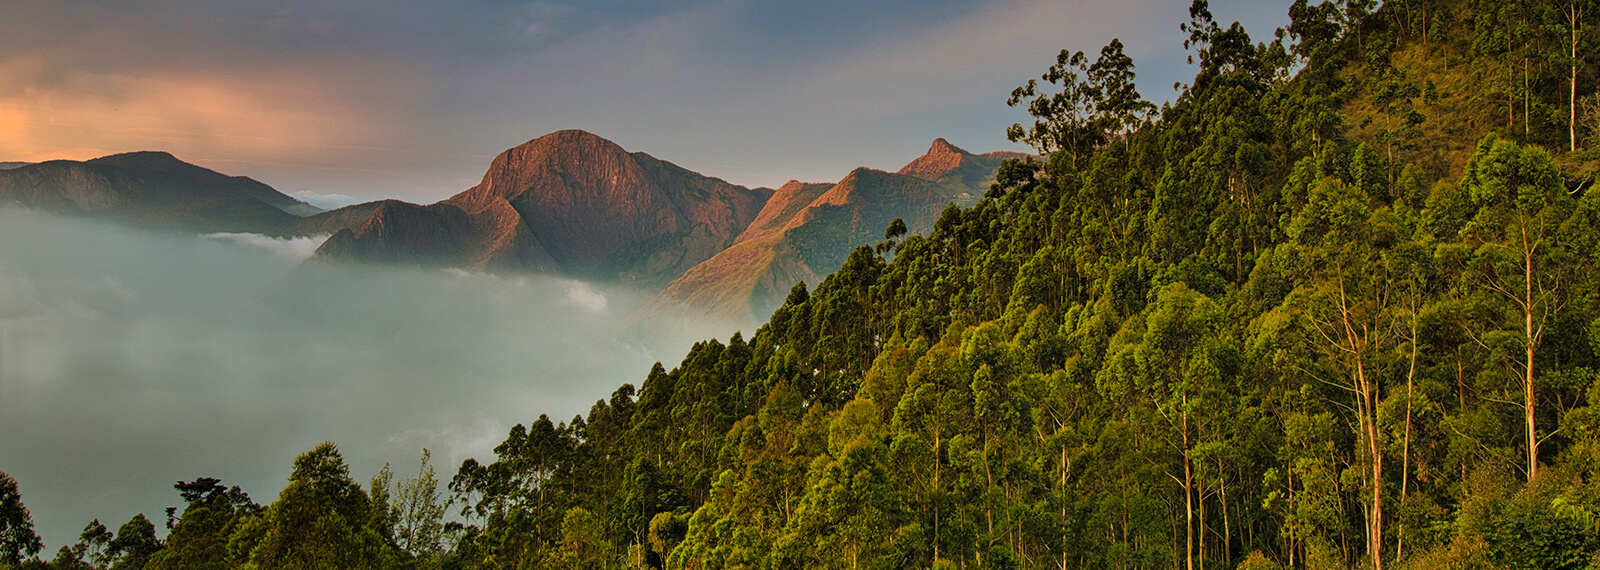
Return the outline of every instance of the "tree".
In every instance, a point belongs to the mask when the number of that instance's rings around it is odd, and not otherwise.
[[[1308,69],[1319,71],[1322,65],[1331,59],[1329,51],[1333,49],[1341,31],[1337,21],[1338,9],[1332,2],[1324,1],[1312,6],[1307,0],[1295,0],[1288,12],[1291,22],[1285,31],[1296,41],[1291,46],[1293,53],[1308,65]]]
[[[113,570],[131,569],[136,570],[143,568],[150,557],[162,549],[162,544],[156,537],[154,524],[141,513],[136,515],[118,529],[115,538],[108,543],[107,550],[117,560],[112,566]]]
[[[1573,209],[1573,200],[1566,191],[1552,157],[1540,148],[1520,146],[1491,133],[1481,141],[1463,173],[1462,187],[1478,211],[1462,233],[1473,250],[1469,270],[1480,292],[1504,304],[1485,306],[1482,317],[1489,329],[1476,332],[1474,339],[1497,356],[1518,381],[1525,426],[1526,476],[1530,481],[1537,475],[1539,438],[1536,426],[1538,372],[1536,359],[1547,328],[1566,304],[1561,291],[1571,266],[1560,258],[1559,228]]]
[[[441,499],[434,468],[430,464],[431,452],[424,448],[420,461],[417,474],[401,482],[394,491],[394,509],[398,510],[394,538],[397,545],[403,550],[415,556],[430,556],[438,554],[444,537],[443,517],[449,505]]]
[[[471,525],[473,516],[486,517],[491,506],[489,492],[490,480],[487,467],[483,466],[474,458],[467,458],[461,465],[448,485],[451,495],[450,504],[458,503],[462,505],[459,515],[464,518],[464,524]]]
[[[34,531],[31,515],[22,500],[16,480],[0,471],[0,561],[15,565],[25,558],[37,554],[43,547],[42,541]]]
[[[1099,57],[1094,64],[1087,68],[1087,78],[1097,96],[1095,103],[1095,111],[1104,116],[1104,120],[1110,132],[1123,136],[1126,148],[1131,148],[1131,141],[1126,137],[1147,115],[1155,110],[1155,106],[1141,97],[1135,85],[1134,61],[1124,53],[1124,45],[1115,38],[1102,49]]]
[[[812,543],[811,558],[822,566],[859,568],[878,558],[886,544],[890,532],[899,526],[899,501],[888,474],[887,450],[880,442],[885,432],[872,401],[856,400],[849,403],[835,418],[830,426],[829,454],[821,457],[813,465],[809,488],[798,509],[791,538]]]
[[[89,558],[90,563],[96,566],[105,566],[110,564],[114,558],[109,548],[110,543],[114,537],[113,533],[96,519],[84,527],[80,535],[80,544],[84,547],[76,553],[80,559],[86,554]]]
[[[673,551],[687,537],[690,515],[686,513],[660,512],[649,521],[648,527],[648,537],[651,550],[663,561],[671,559]]]
[[[905,221],[898,217],[891,220],[890,224],[887,226],[884,238],[890,240],[895,239],[905,235],[908,230]]]
[[[1205,555],[1204,545],[1205,527],[1202,483],[1198,480],[1194,458],[1207,424],[1214,420],[1204,407],[1219,404],[1216,398],[1207,398],[1205,393],[1215,391],[1217,371],[1205,354],[1222,316],[1221,308],[1207,297],[1192,290],[1182,281],[1167,286],[1160,291],[1146,321],[1144,337],[1134,352],[1134,356],[1145,376],[1157,410],[1175,436],[1167,443],[1181,456],[1182,478],[1171,476],[1183,489],[1186,531],[1185,563],[1188,570],[1194,570],[1197,554],[1203,570]]]
[[[1077,168],[1080,157],[1099,145],[1104,135],[1103,118],[1095,112],[1095,99],[1097,95],[1089,81],[1079,76],[1087,72],[1088,59],[1082,51],[1074,52],[1063,50],[1058,54],[1056,64],[1052,65],[1041,78],[1050,84],[1060,86],[1060,91],[1053,94],[1042,93],[1037,80],[1031,80],[1025,85],[1014,89],[1006,105],[1014,107],[1026,101],[1028,113],[1036,119],[1032,126],[1026,127],[1019,123],[1007,129],[1008,139],[1014,142],[1023,142],[1046,154],[1061,150],[1067,152],[1073,168]]]
[[[151,557],[145,566],[145,570],[184,569],[221,569],[229,567],[228,543],[230,536],[244,518],[259,512],[260,508],[238,486],[224,487],[216,478],[202,477],[190,482],[180,481],[173,485],[187,504],[181,517],[173,527],[162,550]]]
[[[1028,113],[1036,119],[1032,127],[1014,123],[1006,132],[1010,141],[1027,143],[1046,155],[1059,150],[1067,152],[1073,169],[1080,168],[1080,159],[1103,144],[1111,133],[1126,135],[1155,109],[1154,105],[1142,99],[1134,82],[1133,60],[1125,54],[1120,39],[1114,39],[1101,50],[1099,58],[1091,65],[1083,52],[1060,51],[1056,63],[1040,77],[1049,84],[1059,86],[1059,91],[1053,94],[1042,91],[1038,80],[1031,80],[1025,85],[1014,89],[1006,104],[1013,107],[1027,102]]]
[[[1569,151],[1576,151],[1578,116],[1578,76],[1584,60],[1580,50],[1586,51],[1589,47],[1589,39],[1593,34],[1586,32],[1596,14],[1600,9],[1593,0],[1568,0],[1559,9],[1565,28],[1567,53],[1563,54],[1568,70],[1568,125]]]
[[[1373,214],[1369,195],[1337,179],[1329,178],[1319,182],[1309,195],[1307,204],[1294,219],[1287,233],[1299,250],[1308,273],[1302,276],[1303,283],[1289,303],[1298,303],[1300,312],[1343,380],[1321,380],[1354,396],[1357,431],[1367,470],[1367,552],[1374,570],[1383,569],[1383,474],[1385,448],[1377,422],[1377,406],[1381,399],[1381,381],[1373,358],[1384,351],[1389,329],[1385,324],[1388,297],[1383,277],[1373,272],[1382,267],[1373,232]]]
[[[325,442],[297,457],[288,484],[279,494],[279,498],[260,515],[252,517],[235,535],[229,551],[244,555],[257,568],[321,568],[328,567],[361,568],[381,567],[392,564],[392,553],[385,544],[385,540],[369,522],[374,516],[370,497],[350,478],[348,468],[333,442]]]
[[[609,567],[610,560],[606,555],[602,522],[588,511],[577,506],[566,512],[561,525],[561,545],[558,555],[559,567],[575,569],[597,569]]]

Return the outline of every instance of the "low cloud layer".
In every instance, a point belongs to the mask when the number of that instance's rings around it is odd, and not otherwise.
[[[94,517],[113,527],[140,512],[159,521],[164,507],[179,505],[172,483],[209,475],[243,487],[259,502],[271,502],[284,483],[294,456],[327,439],[338,443],[361,481],[385,463],[411,464],[425,446],[433,451],[444,479],[467,457],[487,458],[511,426],[546,415],[568,421],[625,382],[638,384],[657,359],[671,367],[706,332],[732,333],[713,324],[674,338],[621,341],[623,321],[642,298],[636,292],[562,279],[300,262],[296,242],[247,235],[181,236],[148,234],[82,221],[0,209],[0,434],[0,469],[16,477],[49,551],[69,542]]]

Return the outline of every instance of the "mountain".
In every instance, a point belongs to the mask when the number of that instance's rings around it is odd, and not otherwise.
[[[108,218],[139,226],[205,231],[232,231],[278,233],[297,222],[300,215],[316,213],[317,209],[250,178],[224,175],[180,160],[165,152],[132,152],[83,161],[56,160],[0,170],[0,204],[13,204],[61,213]]]
[[[1023,155],[1015,153],[972,154],[938,138],[927,153],[894,173],[860,167],[835,184],[791,182],[776,190],[742,187],[699,174],[583,131],[567,130],[544,135],[503,152],[494,159],[477,185],[428,206],[387,199],[323,212],[252,179],[225,175],[184,162],[164,152],[126,153],[83,162],[52,161],[0,171],[0,201],[55,211],[107,217],[147,227],[329,237],[318,250],[320,258],[511,271],[531,271],[633,283],[649,289],[665,290],[658,303],[751,319],[769,312],[796,281],[813,281],[837,268],[855,246],[877,242],[890,219],[903,217],[913,231],[924,231],[948,203],[976,200],[1002,160]]]
[[[390,204],[371,210],[368,220],[335,235],[318,253],[325,257],[561,272],[568,275],[624,280],[658,288],[729,246],[759,213],[773,191],[747,188],[700,175],[643,153],[629,153],[611,141],[580,130],[554,132],[497,155],[478,185],[431,206]]]
[[[934,140],[927,152],[893,173],[859,167],[834,185],[790,181],[779,188],[732,246],[687,271],[641,309],[636,319],[664,321],[686,314],[705,314],[752,325],[780,305],[795,282],[805,281],[813,285],[840,266],[856,246],[878,243],[891,219],[902,218],[912,233],[925,233],[948,204],[973,205],[986,191],[1002,161],[1030,156],[1014,152],[970,153],[941,138]]]
[[[891,219],[903,218],[913,233],[926,232],[952,199],[934,191],[934,183],[916,177],[859,167],[835,185],[789,183],[780,188],[738,243],[693,268],[672,283],[640,311],[640,319],[670,318],[681,312],[704,314],[752,324],[782,304],[785,295],[798,280],[813,283],[837,269],[856,246],[879,242]]]
[[[1002,162],[1009,159],[1023,159],[1031,156],[1024,153],[1001,151],[977,155],[955,146],[941,137],[932,142],[928,152],[900,169],[897,173],[922,179],[934,183],[933,190],[956,199],[964,206],[970,205],[983,195],[994,181],[995,173]]]
[[[0,170],[9,170],[18,168],[32,164],[27,162],[0,162]]]

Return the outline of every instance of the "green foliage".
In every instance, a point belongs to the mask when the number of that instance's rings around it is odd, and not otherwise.
[[[42,542],[34,531],[31,515],[22,500],[18,484],[15,479],[0,471],[0,563],[14,565],[39,552],[43,547]]]
[[[233,534],[229,546],[230,556],[252,568],[385,568],[394,566],[394,551],[375,523],[386,519],[386,505],[374,510],[372,501],[350,477],[342,456],[334,444],[325,442],[296,458],[289,483],[280,493],[278,499],[259,514],[249,516]]]
[[[229,568],[228,540],[246,518],[260,513],[261,507],[253,502],[239,487],[225,487],[215,478],[200,478],[192,482],[181,481],[174,485],[187,504],[181,517],[169,535],[164,548],[152,556],[144,567],[149,570],[188,568],[211,569]],[[87,528],[84,537],[89,544],[93,544],[90,532]]]
[[[150,557],[162,549],[162,544],[156,537],[154,524],[142,514],[138,514],[120,527],[115,536],[107,545],[107,550],[115,560],[111,567],[115,570],[130,569],[135,570],[144,568]]]

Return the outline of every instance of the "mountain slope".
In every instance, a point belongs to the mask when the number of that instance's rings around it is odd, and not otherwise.
[[[792,182],[781,187],[739,242],[686,272],[640,311],[641,320],[670,318],[683,312],[705,314],[751,324],[783,303],[784,296],[797,281],[814,282],[837,269],[856,246],[880,241],[885,227],[895,218],[905,219],[912,232],[925,232],[951,200],[933,191],[929,182],[918,178],[860,167],[822,193],[815,193],[821,185]],[[799,209],[794,206],[800,198],[816,196]],[[773,221],[792,211],[780,227]]]
[[[295,222],[300,214],[315,213],[316,209],[250,178],[225,175],[182,161],[165,152],[136,152],[109,156],[81,162],[61,160],[27,165],[0,171],[0,202],[62,213],[108,218],[140,226],[209,231],[241,231],[276,233]]]
[[[780,232],[794,217],[816,199],[833,187],[832,183],[807,183],[791,180],[775,191],[762,210],[744,231],[735,239],[735,243],[753,240]]]

